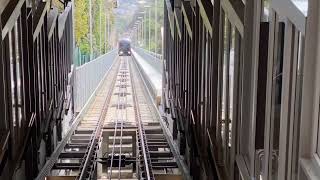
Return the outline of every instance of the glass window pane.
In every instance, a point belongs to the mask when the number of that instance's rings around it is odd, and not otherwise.
[[[228,120],[229,128],[228,126],[229,131],[229,135],[228,146],[231,147],[231,141],[232,129],[233,111],[233,96],[234,78],[234,69],[235,51],[235,29],[236,28],[232,27],[231,32],[231,41],[230,50],[229,67],[229,108],[229,122]]]
[[[9,49],[10,67],[10,72],[11,90],[11,102],[12,118],[12,122],[14,129],[16,126],[16,109],[15,98],[16,100],[15,93],[15,87],[14,70],[14,64],[13,49],[12,45],[14,40],[13,41],[11,31],[9,34],[8,32],[9,44]]]
[[[224,38],[223,57],[223,69],[222,80],[223,78],[222,85],[222,91],[221,114],[222,125],[221,126],[221,134],[223,142],[223,146],[224,146],[228,143],[226,143],[227,139],[226,138],[226,115],[227,111],[226,107],[227,103],[227,86],[228,76],[227,72],[228,68],[229,48],[229,25],[230,27],[228,19],[225,16],[224,27]]]
[[[15,63],[16,79],[17,83],[16,81],[17,90],[16,88],[17,94],[17,107],[18,113],[17,122],[19,127],[21,127],[22,117],[22,96],[21,87],[22,89],[21,82],[21,72],[20,67],[21,65],[20,60],[21,62],[20,58],[19,39],[20,38],[18,32],[18,23],[16,22],[14,30],[15,36]]]
[[[296,7],[306,16],[307,16],[308,12],[308,0],[291,0]]]
[[[272,109],[271,115],[272,127],[271,133],[270,135],[272,139],[272,143],[270,155],[271,161],[270,163],[272,164],[271,169],[268,171],[271,171],[271,179],[276,180],[277,180],[278,170],[279,148],[280,125],[281,110],[282,104],[281,98],[282,94],[282,89],[283,67],[283,59],[284,31],[284,23],[279,23],[279,29],[278,36],[279,34],[278,44],[277,55],[274,61],[273,71],[273,75],[272,100]]]
[[[292,175],[291,179],[293,180],[297,180],[298,178],[298,170],[299,162],[298,164],[299,158],[299,143],[300,125],[301,107],[302,87],[303,64],[304,60],[303,58],[304,44],[304,39],[301,33],[299,33],[298,42],[298,51],[296,55],[297,57],[297,67],[296,76],[295,95],[296,93],[294,112],[294,126],[293,143],[292,147],[293,147],[292,169],[291,171]]]
[[[263,0],[261,14],[261,21],[264,22],[268,22],[269,20],[269,11],[270,3],[269,1],[271,0]]]

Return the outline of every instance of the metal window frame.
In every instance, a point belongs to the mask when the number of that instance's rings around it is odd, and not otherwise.
[[[290,147],[292,144],[293,134],[293,123],[297,120],[294,116],[294,106],[300,106],[293,103],[295,100],[295,92],[297,87],[295,85],[296,81],[297,65],[297,57],[298,51],[297,47],[298,43],[297,36],[299,32],[297,30],[290,20],[286,18],[285,23],[285,34],[284,48],[283,71],[282,94],[281,100],[282,102],[280,122],[280,127],[279,150],[279,154],[278,179],[290,179],[291,173],[287,171],[290,164],[292,156],[292,152]]]
[[[303,79],[302,99],[301,120],[304,122],[300,124],[300,132],[299,165],[300,163],[299,172],[299,179],[304,180],[314,180],[320,178],[320,163],[318,155],[316,154],[318,133],[319,116],[320,90],[320,65],[319,61],[320,55],[320,30],[319,26],[320,22],[320,2],[316,0],[309,0],[308,17],[306,27],[305,50],[305,54],[304,59],[306,60],[304,66],[303,70],[304,74]]]
[[[7,33],[4,37],[4,63],[6,67],[6,79],[5,79],[7,87],[7,92],[8,100],[7,105],[9,105],[7,112],[9,112],[8,117],[11,134],[12,141],[15,142],[12,149],[12,153],[14,158],[18,158],[20,151],[20,145],[23,144],[22,140],[24,140],[24,132],[26,127],[26,123],[24,94],[23,89],[24,91],[24,85],[23,63],[24,59],[22,55],[23,48],[21,48],[22,40],[21,24],[22,22],[21,20],[23,4],[21,4],[20,9],[16,10],[16,14],[10,17],[10,21],[8,21],[6,25],[7,29],[6,28]],[[21,104],[18,104],[18,84],[17,79],[20,78],[21,85],[19,88],[20,92]],[[15,119],[17,125],[13,126],[13,117],[12,112],[13,114],[12,108],[15,107]],[[18,114],[18,109],[21,108],[21,125],[19,125],[18,120],[19,115]],[[16,62],[17,60],[17,54],[19,54],[20,60],[20,64],[18,67]],[[14,97],[12,94],[11,83],[14,83]],[[11,54],[12,58],[12,68],[11,68],[9,59]],[[17,69],[21,70],[20,71],[20,77],[17,77]],[[20,47],[18,53],[16,47]],[[14,81],[10,80],[14,79]]]
[[[232,94],[233,98],[233,111],[231,135],[231,149],[221,152],[221,156],[219,156],[219,162],[223,161],[227,165],[226,170],[229,175],[229,178],[234,178],[235,174],[234,175],[235,162],[239,162],[236,157],[239,152],[239,138],[238,140],[240,129],[239,130],[240,123],[240,114],[241,90],[239,90],[242,78],[241,77],[241,67],[243,51],[242,46],[243,41],[243,37],[241,33],[241,27],[237,26],[237,23],[235,23],[238,19],[234,19],[233,16],[229,16],[230,11],[234,11],[233,7],[225,9],[221,4],[220,11],[220,22],[219,29],[220,27],[219,44],[219,67],[218,90],[218,117],[217,126],[216,137],[218,141],[222,141],[221,132],[221,120],[223,88],[223,76],[227,76],[226,79],[226,97],[225,101],[228,103],[224,104],[225,113],[225,117],[229,118],[230,95],[229,88],[229,70],[230,53],[232,37],[231,29],[235,31],[234,70],[234,79],[233,86],[234,86]],[[227,28],[228,28],[227,34],[228,44],[227,43],[228,49],[227,56],[228,62],[227,73],[223,74],[224,70],[223,66],[224,58],[224,45],[225,37],[224,39],[225,23],[226,19],[228,24]],[[229,125],[225,125],[224,129],[227,129],[227,133],[225,135],[226,143],[227,141],[229,134]],[[225,144],[226,149],[228,145],[229,144]],[[244,173],[242,169],[238,170]],[[220,151],[223,151],[221,148]]]
[[[192,8],[190,6],[190,2],[183,2],[181,6],[181,8],[183,16],[183,20],[184,24],[186,27],[188,34],[192,40],[192,36],[191,21],[190,23],[191,19],[192,18],[190,18],[192,14]]]
[[[296,87],[294,86],[296,82],[296,63],[297,57],[292,56],[297,54],[298,49],[294,47],[297,43],[297,37],[294,37],[298,32],[288,18],[282,17],[275,11],[271,7],[270,30],[268,68],[266,110],[265,133],[265,153],[264,172],[263,174],[265,179],[272,179],[271,175],[272,159],[273,143],[274,131],[273,107],[272,96],[274,89],[273,78],[274,66],[274,62],[277,58],[278,51],[279,25],[280,22],[284,22],[285,29],[284,30],[283,58],[282,77],[280,121],[279,134],[279,161],[277,179],[284,179],[292,175],[287,170],[287,161],[291,161],[292,156],[287,156],[287,153],[292,153],[286,148],[291,148],[287,146],[288,141],[292,141],[292,124],[298,119],[292,118],[294,111],[292,111],[295,106],[291,104],[295,99],[293,93],[295,96]]]
[[[203,23],[205,27],[208,31],[211,37],[212,37],[212,20],[211,22],[212,16],[212,3],[206,0],[196,0],[199,8],[199,12],[201,17],[203,21]]]
[[[237,143],[238,145],[238,151],[236,155],[237,168],[238,168],[240,176],[245,180],[253,178],[255,175],[255,142],[256,120],[256,113],[257,91],[258,82],[259,48],[260,25],[261,19],[260,20],[261,8],[261,1],[246,1],[245,5],[243,37],[243,41],[241,43],[241,58],[243,59],[240,63],[240,76],[241,80],[239,88],[241,92],[240,97],[241,101],[239,103],[240,108],[239,127],[238,133],[239,139]],[[243,135],[243,133],[248,133],[247,140]],[[244,146],[243,141],[246,141],[248,146]]]
[[[282,87],[280,124],[279,149],[279,161],[277,179],[294,179],[291,167],[295,165],[291,163],[297,161],[298,156],[292,152],[293,148],[298,145],[293,143],[298,132],[293,132],[293,128],[298,126],[299,120],[300,117],[296,117],[295,111],[300,105],[295,104],[296,98],[296,94],[298,90],[296,86],[297,80],[297,63],[299,58],[302,58],[303,63],[307,62],[309,58],[298,57],[299,53],[299,43],[302,43],[302,47],[304,44],[305,26],[303,23],[307,22],[303,20],[297,23],[296,19],[292,16],[296,12],[295,16],[299,16],[299,12],[290,6],[285,8],[276,3],[284,3],[284,0],[273,2],[270,9],[271,15],[270,37],[269,46],[272,48],[269,48],[268,78],[267,93],[267,97],[271,97],[272,89],[271,80],[273,71],[273,67],[272,63],[274,58],[274,46],[277,41],[277,27],[280,20],[285,22],[283,62],[283,80]],[[270,148],[272,145],[272,139],[273,133],[271,130],[271,102],[270,98],[267,98],[266,117],[265,147],[266,161],[265,159],[264,179],[273,179],[270,175],[271,169],[270,160],[271,162]],[[310,81],[303,76],[303,88],[309,88],[305,86],[306,81]],[[305,131],[303,127],[305,124],[301,122],[300,132]],[[301,137],[304,136],[301,132],[300,142],[303,142]],[[299,41],[299,32],[301,37],[302,41]],[[304,68],[302,73],[306,73],[306,68]],[[302,104],[302,108],[305,109],[305,104]],[[308,49],[306,46],[305,50],[307,54]],[[306,94],[301,96],[305,99]],[[293,3],[289,0],[285,0],[287,2]],[[301,145],[300,148],[306,148]],[[307,92],[304,89],[303,92]],[[303,122],[304,122],[304,118],[302,118]],[[307,164],[305,162],[301,164]],[[307,103],[304,99],[305,103]]]
[[[215,166],[228,164],[222,160],[226,159],[226,152],[221,151],[215,143],[219,143],[221,139],[221,120],[217,120],[217,115],[220,119],[221,97],[221,83],[223,52],[223,15],[227,16],[228,21],[240,32],[236,35],[241,40],[238,51],[239,59],[237,78],[238,86],[238,92],[234,92],[234,100],[238,101],[235,107],[239,113],[234,119],[232,126],[232,144],[233,148],[231,153],[235,166],[225,170],[217,170],[218,176],[224,178],[223,173],[228,173],[232,179],[239,174],[244,179],[257,178],[257,149],[257,140],[256,133],[259,123],[257,116],[257,103],[259,55],[260,35],[262,1],[247,1],[244,5],[244,18],[237,10],[232,0],[213,1],[212,38],[210,42],[211,52],[205,49],[208,45],[205,33],[207,17],[203,17],[199,4],[200,0],[189,2],[184,2],[181,7],[182,21],[182,26],[173,26],[174,30],[169,25],[179,20],[177,12],[174,12],[175,18],[166,11],[166,44],[168,48],[165,53],[165,64],[168,69],[169,78],[167,90],[167,94],[171,108],[181,108],[190,124],[186,126],[188,134],[195,132],[196,143],[191,141],[190,145],[200,145],[192,150],[201,152],[206,145],[206,134],[202,134],[203,127],[207,128],[207,135],[209,139],[211,154],[216,161]],[[281,98],[284,103],[281,112],[281,125],[283,129],[280,133],[280,161],[278,175],[279,179],[292,179],[292,163],[285,163],[297,161],[297,157],[292,150],[298,146],[291,143],[295,140],[294,126],[298,127],[298,118],[294,112],[298,107],[294,105],[297,88],[295,84],[296,80],[297,55],[298,33],[302,36],[308,35],[305,41],[308,45],[305,49],[305,58],[311,56],[306,54],[318,52],[306,49],[316,46],[312,39],[312,34],[318,31],[313,30],[318,23],[314,22],[316,11],[310,14],[314,17],[306,19],[290,0],[272,0],[269,29],[268,68],[266,73],[269,78],[266,85],[266,95],[265,126],[264,152],[266,160],[270,158],[270,138],[272,134],[270,121],[271,117],[271,101],[268,97],[272,92],[272,74],[275,45],[277,38],[277,22],[282,21],[286,22],[284,53],[284,79]],[[316,174],[319,170],[320,160],[311,150],[315,150],[315,146],[308,145],[308,143],[316,140],[319,135],[314,134],[319,121],[314,119],[304,122],[314,111],[309,110],[317,105],[303,105],[303,122],[300,128],[302,131],[300,141],[307,145],[300,150],[300,172],[307,171],[303,175],[310,173],[310,167],[314,167],[312,173]],[[302,77],[308,80],[317,73],[320,68],[312,70],[314,62],[309,62],[308,66],[302,71],[310,70],[308,78]],[[303,80],[303,96],[312,94],[315,89]],[[197,167],[193,171],[202,170],[203,166],[200,162]],[[209,63],[204,60],[209,58],[210,69],[203,68]],[[180,77],[178,71],[184,72],[187,77]],[[190,156],[191,160],[198,161],[199,157]],[[268,171],[268,160],[265,165],[265,175]],[[178,36],[179,27],[182,27],[180,40]],[[206,87],[210,87],[210,98],[207,94]],[[171,11],[170,2],[166,1],[167,8]],[[210,78],[204,77],[207,73],[215,76]],[[185,64],[186,70],[181,70],[184,62],[192,65]],[[207,122],[209,116],[210,126],[201,124]],[[190,3],[190,7],[187,13],[185,7]],[[309,103],[309,99],[303,100],[305,104]],[[277,16],[286,17],[279,20]],[[206,112],[211,108],[213,113]],[[212,105],[208,105],[207,97]],[[181,102],[185,108],[179,107]],[[318,0],[312,0],[315,4]],[[290,3],[286,7],[284,3]],[[185,98],[185,102],[179,100]],[[316,128],[310,132],[310,128]],[[284,136],[289,133],[288,137]],[[305,25],[306,21],[309,25]]]
[[[229,112],[228,108],[229,104],[229,90],[228,86],[229,80],[229,69],[230,51],[230,47],[231,25],[230,21],[227,16],[224,16],[223,25],[222,30],[223,28],[222,37],[222,42],[223,46],[220,47],[221,58],[220,61],[221,62],[219,68],[221,68],[219,77],[221,77],[219,85],[221,90],[219,94],[220,97],[219,110],[221,113],[219,116],[220,126],[221,130],[219,130],[219,133],[224,130],[224,137],[221,137],[222,147],[222,155],[224,163],[226,163],[227,157],[228,156],[227,143],[228,136],[227,123],[226,119],[229,118]],[[222,130],[222,121],[224,121],[224,127]],[[224,119],[222,119],[222,115],[224,109]],[[225,99],[223,96],[225,93]],[[225,34],[226,32],[226,36],[225,38]],[[224,99],[224,103],[223,105],[223,101]],[[226,45],[225,43],[226,40]],[[225,85],[225,90],[224,88]]]
[[[1,98],[0,100],[1,104],[0,113],[2,118],[0,120],[0,130],[3,131],[7,131],[9,127],[7,120],[8,120],[7,105],[7,97],[6,93],[7,93],[5,78],[6,80],[5,65],[5,60],[3,52],[3,40],[4,39],[0,38],[0,59],[1,63],[0,76],[2,77],[0,81],[1,82],[1,86],[0,90],[1,94]],[[2,32],[2,26],[1,15],[4,8],[4,7],[0,9],[0,32]],[[5,2],[0,2],[3,3]],[[6,2],[8,2],[7,0]]]
[[[241,68],[241,62],[243,61],[242,56],[241,48],[242,44],[242,41],[240,32],[234,27],[233,27],[235,32],[234,57],[234,66],[233,89],[234,89],[232,93],[233,98],[232,105],[232,120],[231,124],[232,126],[231,133],[232,131],[231,138],[231,152],[230,165],[231,163],[230,170],[231,174],[230,175],[230,179],[234,179],[235,174],[234,173],[235,166],[231,164],[235,164],[236,160],[236,153],[238,153],[239,152],[238,147],[238,143],[239,141],[237,136],[238,134],[238,129],[240,122],[240,107],[239,105],[241,101],[240,97],[241,91],[236,91],[239,89],[241,81],[241,74],[240,76]]]
[[[226,15],[230,21],[232,25],[236,27],[240,33],[243,38],[244,35],[244,23],[241,19],[236,12],[236,11],[233,6],[229,0],[221,0],[221,6],[223,9]]]
[[[275,10],[277,13],[278,14],[284,17],[287,17],[299,30],[302,34],[305,34],[305,31],[306,17],[294,4],[291,0],[271,0],[271,8]]]

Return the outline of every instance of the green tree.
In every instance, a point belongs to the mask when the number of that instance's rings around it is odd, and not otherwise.
[[[92,14],[93,20],[92,24],[93,32],[93,51],[94,57],[96,57],[107,52],[109,50],[104,48],[107,43],[108,44],[106,35],[107,23],[107,16],[111,17],[110,18],[110,25],[113,24],[114,18],[113,12],[112,1],[104,0],[92,0]],[[90,41],[89,28],[90,30],[89,23],[89,0],[76,0],[75,3],[75,38],[76,43],[79,48],[82,55],[90,55]],[[99,20],[101,16],[101,21]],[[99,51],[101,47],[101,52]],[[101,27],[100,25],[101,22]]]
[[[88,0],[76,0],[78,1],[74,1],[75,5],[75,33],[76,43],[82,53],[89,54],[90,52],[89,32],[89,5]]]

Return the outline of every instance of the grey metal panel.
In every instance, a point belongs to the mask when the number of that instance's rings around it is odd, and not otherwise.
[[[303,73],[302,101],[301,118],[303,123],[300,124],[300,143],[299,156],[300,160],[299,177],[302,180],[310,179],[314,180],[320,178],[319,171],[320,173],[318,155],[316,154],[317,139],[319,135],[318,122],[319,124],[319,108],[320,86],[319,82],[320,65],[319,61],[320,55],[320,33],[319,35],[320,30],[319,26],[320,22],[320,2],[317,0],[309,0],[309,7],[308,18],[306,27],[305,50],[304,56],[305,62],[303,70],[304,74]]]

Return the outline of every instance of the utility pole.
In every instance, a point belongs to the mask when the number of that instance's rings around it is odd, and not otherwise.
[[[142,34],[143,30],[143,22],[141,18],[140,25],[140,46],[141,44],[141,43],[143,40]]]
[[[144,36],[145,44],[145,48],[147,48],[147,42],[148,44],[147,37],[147,24],[146,21],[147,17],[146,13],[147,15],[147,11],[144,15],[144,21],[145,19],[144,24]]]
[[[137,21],[136,20],[137,24],[136,35],[136,47],[139,43],[139,28],[140,30],[139,26],[139,22]]]
[[[164,32],[164,28],[162,26],[161,28],[161,32],[160,30],[161,36],[161,47],[162,61],[164,57],[164,37],[163,36]]]
[[[105,19],[105,25],[104,30],[105,28],[104,35],[104,50],[106,54],[107,50],[107,13],[109,12],[106,12]]]
[[[89,26],[90,30],[89,29],[90,33],[89,31],[90,41],[90,62],[93,58],[93,45],[92,30],[92,0],[89,0],[89,24],[90,22]]]
[[[107,18],[107,22],[108,36],[108,41],[107,42],[109,46],[110,44],[110,19],[109,12]]]
[[[138,33],[139,35],[139,27],[137,23],[137,29],[136,27],[135,31],[136,45],[138,44],[139,38]]]
[[[151,26],[151,20],[150,22],[151,18],[151,6],[149,9],[149,20],[148,18],[149,24],[149,38],[148,36],[149,42],[149,49],[148,47],[149,51],[151,51],[151,30],[150,32],[151,28],[150,30]]]
[[[142,33],[141,31],[142,35],[142,44],[143,46],[145,42],[144,35],[144,27],[145,29],[144,25],[145,21],[144,23],[144,16],[143,14],[142,23]],[[142,47],[142,46],[141,45],[141,47]]]
[[[99,28],[100,30],[99,35],[100,33],[99,40],[99,52],[101,56],[102,53],[102,22],[101,13],[101,9],[102,3],[101,5],[101,0],[100,0],[99,9]]]
[[[155,39],[154,37],[155,44],[154,53],[157,53],[157,42],[158,44],[157,39],[157,0],[155,0],[155,22],[154,20],[155,24]]]

